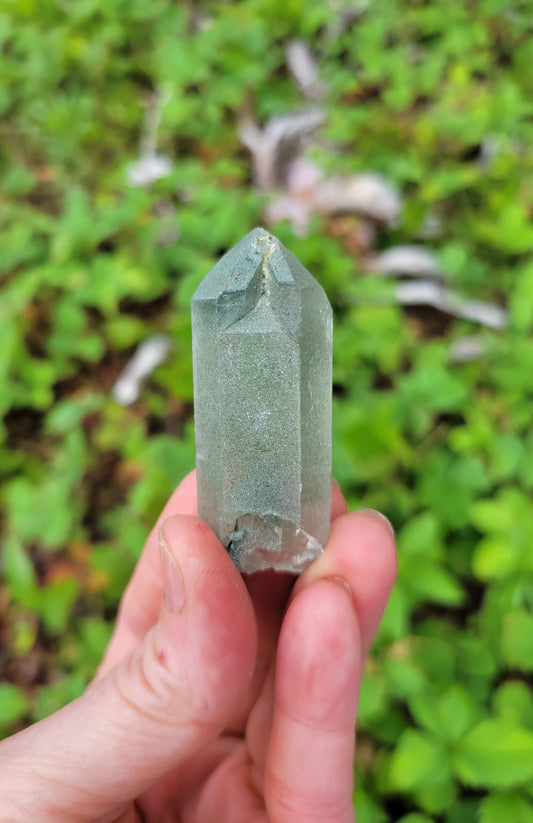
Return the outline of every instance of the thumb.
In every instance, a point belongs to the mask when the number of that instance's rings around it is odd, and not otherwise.
[[[92,820],[120,811],[162,776],[218,735],[243,698],[254,670],[257,641],[255,616],[245,585],[216,536],[203,522],[194,517],[173,516],[162,527],[162,570],[166,595],[157,621],[140,645],[104,677],[92,684],[85,694],[60,711],[0,744],[0,795],[12,801],[15,810],[23,803],[24,819],[55,820]]]

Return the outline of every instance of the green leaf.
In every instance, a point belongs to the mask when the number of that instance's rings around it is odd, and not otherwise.
[[[86,618],[80,625],[80,631],[81,649],[83,656],[84,662],[89,669],[95,670],[100,661],[107,646],[110,640],[113,629],[113,625],[100,618]]]
[[[133,571],[134,561],[130,553],[125,551],[124,547],[117,543],[108,544],[104,543],[93,547],[90,560],[92,567],[106,578],[104,596],[117,604],[124,590]]]
[[[504,658],[510,667],[516,668],[526,671],[533,671],[533,615],[523,609],[505,615],[502,627],[502,650]]]
[[[467,784],[492,788],[507,787],[524,783],[533,778],[533,733],[519,726],[504,720],[490,719],[482,722],[466,735],[457,748],[455,759],[455,770],[462,781]]]
[[[366,723],[373,717],[380,714],[386,710],[386,690],[385,679],[381,673],[365,672],[360,688],[358,714],[358,723]]]
[[[458,741],[472,724],[476,717],[476,705],[471,696],[466,689],[459,685],[454,685],[447,689],[438,702],[438,709],[441,720],[444,739],[453,742]]]
[[[429,735],[409,729],[403,733],[391,758],[389,775],[392,788],[403,791],[423,787],[437,782],[448,775],[448,760],[445,750],[438,741]]]
[[[357,786],[354,792],[354,803],[357,814],[357,823],[387,823],[388,816],[378,804],[373,799],[369,794]]]
[[[455,678],[455,649],[447,642],[435,637],[424,637],[420,636],[413,639],[412,647],[413,649],[413,659],[420,670],[426,674],[429,682],[439,682],[443,684],[448,684],[454,682]]]
[[[459,606],[464,600],[465,594],[460,584],[450,572],[435,562],[424,558],[410,559],[410,564],[404,564],[400,558],[399,572],[400,580],[405,580],[405,585],[419,598],[449,606]]]
[[[22,612],[21,615],[17,614],[14,621],[11,626],[11,644],[12,650],[15,656],[21,658],[26,657],[34,647],[38,637],[39,626],[37,620],[33,618],[32,612]]]
[[[432,459],[428,461],[419,475],[419,486],[418,493],[424,505],[431,508],[441,523],[455,527],[464,526],[469,520],[472,501],[481,495],[488,485],[486,470],[478,459],[467,457],[452,459],[445,451],[434,451]]]
[[[439,522],[431,512],[427,511],[409,519],[399,532],[397,540],[399,552],[402,556],[412,555],[418,559],[421,555],[426,561],[429,557],[433,557],[440,546],[440,529]]]
[[[520,560],[513,547],[504,536],[491,536],[479,541],[475,551],[473,561],[473,570],[478,580],[489,581],[504,578],[519,568]]]
[[[46,421],[46,427],[49,432],[53,434],[65,434],[74,429],[79,427],[82,421],[86,415],[99,409],[102,405],[100,396],[96,394],[90,394],[73,400],[66,399],[56,403],[47,416]]]
[[[396,822],[399,823],[432,823],[431,819],[425,815],[416,813],[406,815]]]
[[[68,623],[72,608],[78,597],[80,590],[80,585],[78,581],[71,578],[67,578],[51,584],[42,590],[40,610],[43,621],[48,631],[54,635],[58,635],[65,631]]]
[[[29,607],[36,606],[38,594],[37,580],[33,565],[21,541],[12,535],[8,535],[4,540],[2,562],[2,569],[13,596],[18,602]]]
[[[409,707],[415,718],[424,728],[445,742],[457,742],[475,721],[476,717],[476,706],[466,689],[459,685],[452,685],[441,695],[437,698],[426,691],[414,695],[409,701]]]
[[[496,249],[513,254],[519,254],[531,251],[533,247],[533,228],[526,212],[525,205],[516,200],[509,200],[499,212],[496,218],[478,222],[479,236],[493,245]]]
[[[479,805],[476,799],[472,799],[462,799],[450,805],[446,811],[445,823],[471,823],[478,820],[478,807]]]
[[[515,435],[508,433],[493,437],[491,448],[491,465],[490,470],[491,476],[494,480],[499,482],[513,478],[524,452],[524,446],[521,438]]]
[[[428,783],[417,788],[413,793],[417,803],[424,811],[436,814],[441,814],[446,810],[450,809],[456,798],[456,787],[454,779],[448,770],[445,774],[438,776],[433,783],[428,780]]]
[[[11,684],[7,683],[0,683],[0,726],[7,726],[14,723],[19,720],[27,713],[28,707],[28,702],[22,690]]]
[[[13,168],[4,176],[3,185],[3,189],[4,193],[19,196],[26,194],[31,191],[35,183],[34,177],[30,170],[24,166],[18,166]]]
[[[511,299],[511,317],[516,328],[525,331],[531,328],[533,324],[533,263],[528,263],[518,275]]]
[[[506,681],[497,690],[494,695],[493,702],[494,709],[497,714],[509,721],[527,728],[533,731],[533,695],[531,689],[523,681]]]
[[[512,823],[533,823],[533,805],[523,796],[516,792],[494,793],[483,800],[480,806],[479,815],[479,823],[503,823],[503,821],[512,821]]]

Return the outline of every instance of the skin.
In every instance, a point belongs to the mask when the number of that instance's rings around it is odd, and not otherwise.
[[[242,578],[213,532],[196,515],[196,484],[194,472],[185,478],[168,502],[150,536],[123,597],[115,630],[97,676],[84,695],[53,715],[0,743],[0,823],[84,821],[135,823],[353,823],[352,784],[357,699],[364,662],[387,601],[397,571],[392,529],[384,517],[368,509],[349,513],[337,484],[333,484],[331,537],[324,553],[299,578],[268,572]],[[165,550],[160,558],[159,526]]]

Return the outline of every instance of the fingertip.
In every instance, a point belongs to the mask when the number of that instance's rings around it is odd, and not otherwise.
[[[212,529],[195,514],[183,513],[174,513],[166,517],[160,525],[161,532],[167,541],[174,540],[182,531],[191,532],[195,529],[210,538],[212,537],[218,540]]]
[[[369,578],[376,582],[387,597],[391,590],[397,575],[397,553],[393,527],[387,517],[372,509],[360,509],[341,516],[333,524],[324,557],[338,565],[341,570],[346,567],[350,571],[354,564]]]
[[[197,514],[197,483],[196,470],[192,470],[181,481],[172,495],[169,501],[175,512],[182,512],[185,514]]]
[[[174,514],[164,520],[160,527],[165,543],[172,554],[180,565],[188,568],[189,574],[198,577],[198,583],[202,584],[202,592],[206,597],[209,585],[221,585],[221,578],[225,578],[225,584],[246,595],[247,602],[251,605],[246,587],[240,574],[217,536],[208,524],[195,515],[187,514]]]
[[[391,522],[384,514],[377,510],[370,508],[361,508],[353,512],[359,516],[363,515],[367,515],[374,518],[386,526],[393,538],[395,538],[395,531],[393,526]]]

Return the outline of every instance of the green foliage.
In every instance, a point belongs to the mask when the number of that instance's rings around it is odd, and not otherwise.
[[[2,683],[0,686],[0,730],[21,719],[27,713],[28,707],[28,702],[25,696],[20,689],[15,686],[8,683]]]
[[[388,515],[397,529],[400,575],[369,661],[360,699],[360,755],[356,802],[361,823],[401,819],[402,823],[529,823],[533,818],[533,699],[529,685],[533,666],[533,442],[530,399],[533,393],[533,185],[533,39],[527,2],[377,0],[345,16],[338,5],[312,0],[170,3],[159,0],[50,2],[5,0],[0,11],[0,462],[1,556],[0,621],[7,648],[0,692],[0,734],[44,716],[84,691],[106,644],[120,596],[158,510],[194,461],[189,305],[195,287],[221,253],[261,220],[266,197],[251,186],[251,160],[238,138],[239,121],[249,112],[259,121],[303,107],[302,95],[286,69],[285,46],[294,37],[309,42],[329,91],[323,103],[327,117],[313,159],[329,174],[375,169],[399,189],[405,202],[397,226],[377,226],[375,251],[400,243],[423,243],[435,252],[454,289],[508,307],[510,324],[503,332],[482,331],[483,355],[469,364],[450,361],[450,345],[478,328],[425,309],[402,309],[393,301],[394,287],[364,274],[368,266],[354,245],[359,219],[314,216],[309,236],[296,236],[286,222],[270,226],[324,285],[335,309],[333,469],[352,506],[376,506]],[[110,390],[140,340],[163,331],[174,339],[174,354],[148,379],[136,404],[120,407]],[[140,189],[128,184],[128,170],[136,160],[143,121],[156,89],[162,100],[157,149],[173,161],[170,176]]]
[[[533,820],[533,805],[524,797],[516,793],[508,792],[506,793],[495,793],[487,798],[481,803],[479,818],[480,823],[499,823],[503,820],[510,819],[519,823],[531,823]]]
[[[510,667],[515,667],[530,672],[533,668],[532,658],[533,654],[533,616],[524,610],[519,610],[505,614],[502,630],[502,651],[505,660]]]
[[[487,719],[470,731],[461,742],[456,751],[455,762],[458,773],[465,782],[475,786],[504,787],[528,782],[533,776],[533,733],[500,719]]]

